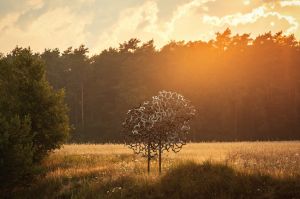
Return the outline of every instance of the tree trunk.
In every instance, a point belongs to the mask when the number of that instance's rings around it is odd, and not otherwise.
[[[81,83],[81,118],[82,130],[84,130],[84,98],[83,91],[84,93],[83,83]]]
[[[162,151],[161,146],[161,139],[159,142],[159,174],[161,174],[161,149]]]
[[[148,142],[148,174],[150,174],[150,162],[151,158],[150,153],[150,142]]]
[[[294,93],[295,91],[294,95],[294,99],[295,107],[294,106],[295,110],[295,116],[296,120],[298,120],[299,112],[299,108],[298,97],[298,93],[296,88],[294,88]]]
[[[234,133],[234,140],[237,140],[238,138],[238,106],[237,102],[238,103],[236,99],[233,105],[233,120],[234,124],[233,127],[234,131],[233,129]]]

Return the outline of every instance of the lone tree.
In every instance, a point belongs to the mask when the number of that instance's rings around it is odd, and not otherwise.
[[[150,171],[150,163],[151,159],[158,156],[159,162],[159,173],[161,173],[161,156],[164,151],[169,151],[171,150],[176,153],[180,151],[183,145],[185,145],[187,141],[187,136],[190,129],[189,122],[191,118],[195,115],[195,108],[181,95],[175,92],[160,91],[158,95],[153,97],[151,101],[144,102],[138,107],[136,107],[128,111],[127,116],[123,124],[125,136],[125,144],[129,146],[136,154],[141,154],[148,158],[148,174]]]

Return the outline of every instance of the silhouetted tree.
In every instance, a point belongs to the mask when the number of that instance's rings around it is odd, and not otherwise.
[[[294,35],[287,35],[282,32],[274,33],[268,32],[251,38],[249,33],[243,34],[233,34],[229,28],[222,32],[216,33],[216,37],[208,41],[172,41],[160,49],[156,49],[152,40],[143,43],[138,39],[134,38],[124,42],[115,48],[111,47],[89,58],[85,47],[77,53],[70,49],[60,54],[58,49],[46,50],[42,55],[47,67],[47,76],[52,85],[57,89],[66,88],[66,100],[70,109],[70,120],[75,127],[74,140],[78,141],[101,142],[121,142],[122,138],[119,133],[122,129],[121,125],[114,125],[122,123],[123,113],[135,104],[145,100],[162,88],[169,90],[176,90],[193,101],[196,107],[201,107],[193,125],[189,139],[194,141],[205,140],[233,140],[266,139],[300,139],[300,74],[300,45]],[[81,128],[83,122],[85,129]]]
[[[180,151],[183,145],[185,145],[187,141],[187,135],[190,129],[189,122],[191,118],[195,115],[195,111],[194,107],[190,105],[190,102],[186,100],[183,96],[175,92],[162,91],[156,96],[152,97],[152,100],[144,102],[141,106],[128,111],[127,116],[123,125],[125,132],[125,143],[138,154],[141,154],[148,157],[148,172],[150,172],[150,160],[158,154],[159,161],[159,173],[161,173],[161,156],[162,152],[171,150],[176,153]]]

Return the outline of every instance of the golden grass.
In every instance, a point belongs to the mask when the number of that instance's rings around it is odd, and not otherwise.
[[[249,171],[257,171],[273,175],[295,175],[300,174],[300,141],[285,141],[281,142],[226,142],[204,143],[188,143],[179,153],[167,152],[163,153],[163,165],[165,170],[175,164],[189,160],[200,163],[208,160],[214,162],[224,162],[237,168]],[[71,144],[64,145],[61,149],[57,150],[47,158],[44,164],[49,170],[46,176],[63,176],[78,175],[90,173],[97,171],[111,171],[123,173],[130,172],[138,172],[138,174],[145,174],[146,170],[146,159],[134,154],[130,149],[123,145],[119,144]],[[153,160],[151,166],[152,172],[157,173],[157,161]]]
[[[154,184],[160,177],[157,172],[158,166],[156,159],[151,162],[151,175],[147,176],[146,169],[147,163],[145,158],[136,155],[124,145],[110,144],[68,144],[52,153],[43,163],[44,171],[44,175],[40,176],[30,189],[32,193],[40,190],[45,194],[54,194],[53,197],[66,197],[74,198],[89,197],[94,198],[94,196],[88,194],[107,194],[119,191],[125,186],[123,181],[120,186],[117,182],[124,177],[133,178],[142,184]],[[300,141],[286,141],[282,142],[236,142],[194,143],[190,143],[183,147],[182,151],[176,154],[172,153],[163,153],[163,174],[180,163],[191,161],[201,163],[205,161],[224,163],[242,172],[249,173],[256,172],[269,175],[275,177],[291,177],[300,176]]]

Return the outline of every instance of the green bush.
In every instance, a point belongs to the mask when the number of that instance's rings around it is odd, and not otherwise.
[[[12,184],[19,180],[23,179],[30,174],[34,165],[38,163],[51,151],[59,147],[67,138],[69,131],[69,126],[67,112],[67,108],[64,102],[64,91],[55,91],[49,84],[45,77],[45,67],[38,54],[32,54],[30,49],[15,48],[11,53],[4,57],[0,57],[0,128],[0,140],[1,144],[0,148],[1,160],[1,178],[9,180],[6,184]]]
[[[31,126],[30,121],[28,117],[26,117],[22,120],[17,116],[10,119],[4,117],[0,115],[0,179],[2,187],[8,187],[23,181],[31,175],[33,167],[33,153],[34,151],[32,139],[34,137],[30,134]]]

